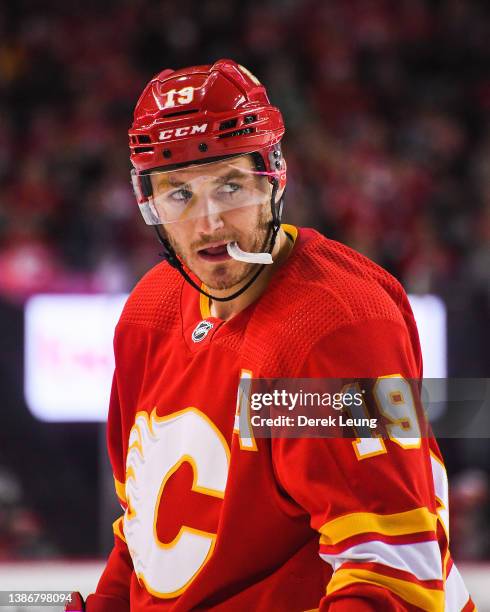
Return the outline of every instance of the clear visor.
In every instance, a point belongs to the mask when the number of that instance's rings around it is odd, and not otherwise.
[[[205,216],[218,215],[240,208],[259,205],[270,202],[272,187],[268,172],[260,172],[256,170],[250,155],[245,155],[226,160],[190,166],[184,168],[165,171],[155,171],[141,176],[132,170],[132,181],[139,207],[146,223],[150,225],[168,224],[185,221]]]

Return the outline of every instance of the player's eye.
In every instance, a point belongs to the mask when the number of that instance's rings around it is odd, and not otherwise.
[[[238,192],[242,189],[241,185],[234,183],[229,182],[224,184],[220,187],[219,192],[225,194],[230,195],[234,194]]]
[[[175,190],[170,193],[168,197],[173,201],[181,203],[183,202],[187,202],[193,197],[193,193],[188,189],[184,188],[180,188]]]

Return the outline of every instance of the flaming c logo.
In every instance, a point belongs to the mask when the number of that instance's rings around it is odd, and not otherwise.
[[[152,595],[162,598],[176,597],[186,589],[212,555],[217,534],[197,529],[190,525],[182,525],[176,537],[169,543],[162,542],[158,536],[156,526],[160,508],[166,501],[166,483],[185,461],[191,465],[193,476],[191,491],[223,500],[227,478],[230,456],[230,449],[221,432],[206,415],[196,408],[191,407],[164,417],[158,417],[154,409],[150,416],[147,412],[138,412],[130,434],[126,465],[126,495],[128,506],[124,516],[124,533],[138,579]]]

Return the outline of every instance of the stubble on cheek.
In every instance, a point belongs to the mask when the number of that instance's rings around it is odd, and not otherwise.
[[[213,268],[202,274],[208,278],[202,278],[203,282],[211,289],[220,290],[229,289],[245,282],[257,270],[257,265],[233,260],[222,264],[214,264]],[[267,246],[266,242],[270,224],[271,215],[267,213],[267,208],[261,207],[258,211],[258,217],[254,228],[250,230],[249,235],[243,232],[237,231],[234,234],[239,237],[238,241],[242,249],[251,252],[262,252]],[[254,240],[250,243],[250,236],[254,236]]]
[[[256,269],[256,265],[234,260],[214,264],[199,260],[199,256],[194,253],[196,249],[182,244],[162,226],[163,234],[168,240],[177,254],[188,268],[210,289],[220,290],[229,289],[245,281]],[[256,223],[248,232],[238,229],[234,226],[229,226],[226,232],[227,236],[232,236],[237,239],[242,249],[252,252],[260,252],[265,248],[271,219],[270,209],[266,206],[262,206],[258,209]],[[210,237],[206,242],[210,243],[223,238]],[[253,241],[249,240],[253,236]]]

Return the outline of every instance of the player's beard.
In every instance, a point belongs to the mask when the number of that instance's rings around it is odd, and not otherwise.
[[[236,241],[242,250],[250,252],[262,252],[268,248],[272,215],[268,205],[257,206],[257,220],[255,226],[248,231],[229,225],[218,233],[202,239],[193,243],[186,250],[170,233],[165,232],[170,243],[184,264],[205,284],[208,289],[223,291],[243,284],[257,270],[257,265],[238,261],[232,259],[215,263],[199,262],[199,270],[193,264],[193,258],[197,257],[196,251],[203,248],[208,244],[224,241]]]

